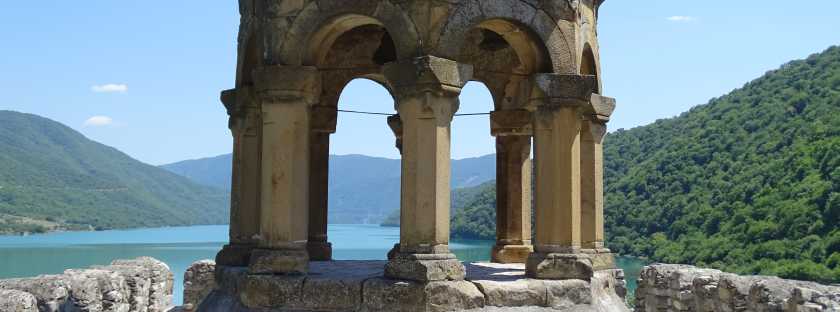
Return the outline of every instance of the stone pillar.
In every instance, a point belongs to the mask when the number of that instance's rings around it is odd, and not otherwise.
[[[535,250],[527,261],[526,272],[529,277],[548,279],[590,279],[593,273],[591,258],[580,253],[581,245],[581,170],[580,166],[581,140],[581,122],[583,110],[588,103],[596,82],[593,76],[546,74],[539,74],[534,77],[535,87],[533,96],[537,108],[534,119],[534,136],[536,169],[536,239]]]
[[[525,263],[529,255],[533,250],[531,243],[531,192],[532,166],[530,156],[531,151],[532,119],[532,112],[525,110],[504,110],[491,113],[491,134],[496,137],[496,176],[496,194],[497,198],[496,213],[497,217],[496,228],[496,244],[492,250],[491,257],[492,262],[501,263]]]
[[[283,66],[272,66],[255,71],[254,78],[262,104],[262,149],[261,222],[258,248],[252,253],[249,269],[252,274],[267,274],[306,273],[309,259],[307,249],[309,215],[310,135],[311,137],[310,116],[311,106],[315,103],[320,92],[320,74],[315,67]]]
[[[459,105],[458,96],[463,86],[471,77],[472,67],[436,57],[427,56],[406,61],[387,64],[384,71],[392,90],[395,90],[397,100],[396,107],[402,122],[402,159],[400,243],[391,254],[385,273],[387,277],[420,281],[463,280],[465,273],[464,267],[449,250],[450,184],[450,129],[451,121]]]
[[[329,157],[330,135],[336,132],[337,108],[328,106],[314,106],[312,110],[310,165],[310,198],[308,249],[310,260],[317,261],[327,261],[332,260],[332,246],[327,237],[328,223],[328,194],[329,172]]]
[[[230,266],[247,266],[252,251],[256,245],[255,237],[259,232],[259,208],[260,150],[260,136],[261,120],[257,100],[254,96],[252,86],[243,86],[239,88],[222,92],[221,98],[230,116],[229,125],[233,135],[233,152],[231,198],[231,208],[229,243],[216,255],[216,261],[219,265]]]
[[[606,124],[615,108],[615,100],[595,94],[591,97],[590,105],[586,110],[582,126],[581,151],[581,203],[582,215],[581,219],[582,241],[582,246],[586,252],[593,255],[593,264],[596,270],[615,268],[614,258],[609,249],[605,248],[604,237],[603,160],[603,139],[606,133]]]

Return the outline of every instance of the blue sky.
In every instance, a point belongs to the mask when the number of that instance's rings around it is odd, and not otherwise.
[[[238,11],[236,1],[162,0],[82,0],[0,1],[0,95],[0,108],[37,114],[59,121],[100,142],[117,148],[142,161],[158,164],[228,153],[232,147],[225,112],[218,100],[219,91],[233,87]],[[610,129],[630,128],[675,115],[734,89],[789,60],[802,58],[840,43],[840,0],[821,0],[802,2],[757,0],[608,0],[602,8],[599,33],[605,94],[617,98],[619,104]],[[342,114],[331,150],[334,154],[354,153],[397,158],[392,136],[383,119]],[[453,157],[462,158],[489,154],[494,150],[486,117],[462,117],[453,122]],[[390,112],[394,106],[385,89],[364,80],[352,82],[343,93],[340,105],[345,109]],[[472,83],[463,90],[461,112],[483,112],[493,107],[488,93],[480,84]]]

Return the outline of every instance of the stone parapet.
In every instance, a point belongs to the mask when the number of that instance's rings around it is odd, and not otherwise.
[[[543,280],[526,278],[523,264],[500,264],[480,263],[466,264],[466,280],[425,282],[384,278],[381,269],[386,261],[331,261],[327,262],[313,262],[308,275],[293,276],[285,275],[249,275],[247,269],[239,267],[219,267],[216,274],[219,284],[201,304],[198,311],[210,312],[223,311],[251,312],[296,311],[462,311],[628,311],[623,299],[626,292],[622,270],[607,270],[595,272],[590,280],[571,279],[567,280]]]
[[[797,281],[765,276],[742,276],[711,269],[703,269],[686,265],[658,264],[643,268],[636,291],[636,311],[642,312],[653,311],[816,311],[840,311],[840,286],[827,286],[812,282]]]
[[[94,311],[163,312],[172,309],[173,276],[167,265],[157,260],[145,257],[132,260],[118,260],[107,266],[95,266],[88,269],[80,269],[68,270],[58,275],[43,275],[38,277],[0,280],[0,311],[28,312],[33,311]],[[32,307],[33,299],[36,305]]]

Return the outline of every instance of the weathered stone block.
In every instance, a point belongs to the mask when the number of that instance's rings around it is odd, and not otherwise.
[[[234,266],[247,266],[251,257],[251,253],[254,248],[253,246],[237,245],[229,244],[224,246],[222,250],[216,255],[215,259],[215,263],[218,263],[219,265]]]
[[[529,277],[541,279],[575,279],[588,280],[592,277],[594,272],[591,258],[584,254],[550,254],[534,253],[529,257],[526,268],[526,273]]]
[[[194,311],[201,303],[216,287],[215,275],[216,263],[210,260],[203,260],[194,263],[188,268],[184,275],[184,290],[183,299],[185,311]]]
[[[245,279],[240,292],[240,299],[244,305],[251,308],[297,307],[301,305],[302,287],[305,276],[299,276],[258,275],[248,275]]]
[[[486,300],[486,305],[501,307],[506,306],[510,307],[523,306],[544,306],[547,301],[547,290],[545,284],[538,280],[524,279],[504,282],[497,281],[481,280],[473,281],[479,288],[485,296]]]
[[[308,265],[309,259],[306,250],[279,250],[255,249],[252,253],[249,266],[250,273],[255,274],[305,274],[308,269]]]
[[[386,277],[397,279],[404,279],[423,282],[430,281],[457,280],[463,280],[465,276],[465,269],[462,263],[454,258],[454,254],[450,257],[453,259],[429,260],[424,260],[416,255],[409,255],[395,254],[386,266],[385,273]]]
[[[592,290],[589,282],[581,280],[564,280],[560,281],[552,280],[546,280],[541,282],[543,282],[547,291],[547,306],[557,309],[564,309],[573,307],[579,305],[588,305],[592,303]]]

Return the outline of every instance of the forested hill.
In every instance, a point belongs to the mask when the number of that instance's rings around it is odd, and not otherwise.
[[[605,140],[605,184],[607,240],[611,250],[627,255],[645,256],[660,262],[696,264],[735,272],[777,275],[789,278],[840,282],[840,48],[836,47],[804,60],[792,62],[726,95],[674,118],[658,121],[650,125],[608,134]],[[495,196],[493,188],[485,188],[485,196],[477,196],[475,201],[453,215],[453,235],[493,239],[494,209],[486,200]]]
[[[223,192],[196,184],[187,179],[162,169],[139,162],[113,148],[91,141],[79,133],[57,122],[33,115],[0,110],[0,233],[74,229],[101,229],[227,223],[228,196]]]
[[[611,248],[621,253],[647,256],[657,261],[705,265],[737,272],[769,274],[792,278],[840,281],[840,47],[835,47],[804,60],[791,62],[735,91],[672,119],[662,120],[650,125],[608,135],[605,142],[607,225]]]

